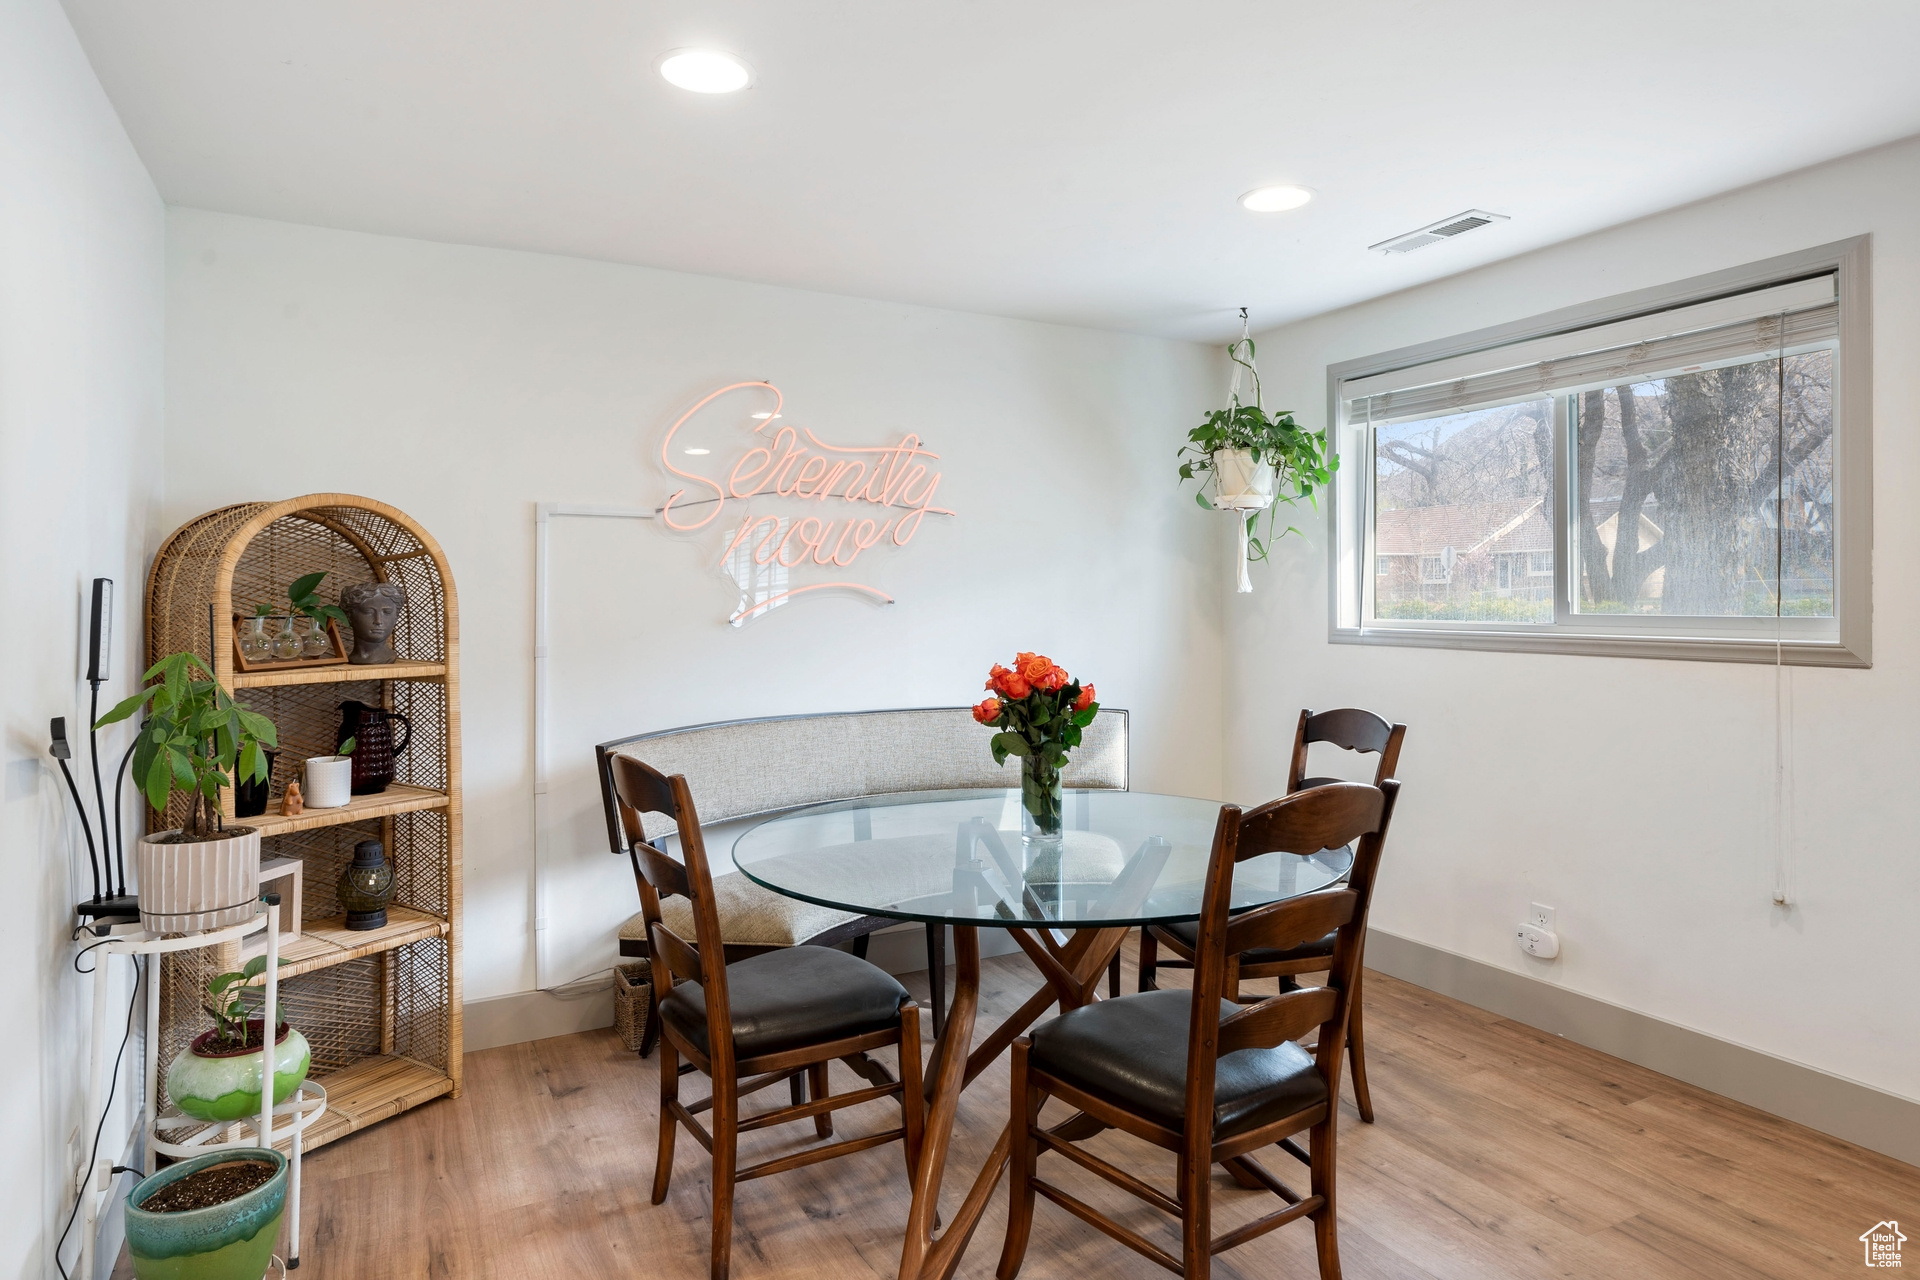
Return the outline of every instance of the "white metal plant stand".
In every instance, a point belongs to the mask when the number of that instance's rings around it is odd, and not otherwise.
[[[299,1265],[302,1134],[327,1108],[325,1088],[309,1080],[277,1107],[272,1102],[271,1054],[263,1046],[261,1115],[231,1122],[207,1122],[183,1114],[175,1107],[158,1112],[158,1046],[160,1006],[150,960],[146,996],[146,1058],[142,1129],[146,1141],[143,1175],[154,1173],[159,1155],[184,1158],[224,1149],[272,1147],[277,1134],[289,1137],[289,1255],[281,1273]],[[277,1027],[279,940],[278,894],[263,894],[264,909],[240,924],[184,935],[155,935],[136,923],[113,927],[104,939],[90,932],[81,934],[83,948],[95,953],[92,1034],[86,1119],[82,1132],[96,1131],[104,1119],[107,1083],[104,1070],[109,1056],[107,956],[153,956],[216,945],[267,931],[262,1009],[263,1027]],[[95,1152],[93,1167],[82,1171],[82,1243],[78,1276],[92,1276],[97,1223],[112,1190],[114,1159]]]

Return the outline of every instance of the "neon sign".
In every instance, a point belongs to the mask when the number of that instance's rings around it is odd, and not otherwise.
[[[884,543],[906,548],[928,515],[955,515],[934,502],[942,477],[938,455],[927,450],[917,432],[905,432],[895,444],[845,447],[823,441],[811,430],[782,424],[783,395],[770,381],[732,383],[706,395],[677,419],[661,439],[660,460],[669,473],[691,483],[672,492],[656,515],[671,530],[690,533],[710,526],[731,530],[720,567],[753,565],[762,581],[784,589],[754,591],[728,619],[735,627],[801,595],[821,591],[850,591],[889,605],[894,598],[873,586],[844,577],[787,588],[788,571],[808,566],[837,571],[852,570],[865,552]],[[701,410],[724,395],[746,389],[773,391],[774,407],[755,428],[747,448],[726,468],[718,459],[712,475],[689,469],[672,453],[676,435]],[[755,497],[787,500],[798,511],[783,515],[745,510],[735,526],[726,513],[730,502],[743,506]]]

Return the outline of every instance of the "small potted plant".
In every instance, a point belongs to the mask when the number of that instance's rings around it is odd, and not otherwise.
[[[264,1018],[250,1015],[242,994],[250,983],[265,972],[267,958],[260,956],[250,959],[241,970],[219,974],[208,981],[207,991],[216,1026],[194,1038],[187,1051],[174,1056],[165,1081],[168,1097],[184,1114],[207,1121],[229,1121],[258,1115],[262,1108]],[[276,1106],[292,1095],[310,1069],[310,1047],[302,1034],[282,1020],[276,1029],[273,1056],[273,1101]]]
[[[258,895],[259,835],[253,827],[223,825],[219,792],[236,779],[263,783],[268,775],[267,749],[277,745],[276,729],[270,719],[235,702],[194,654],[181,652],[160,660],[143,677],[152,682],[101,717],[96,728],[124,720],[145,706],[148,713],[133,751],[131,767],[137,785],[155,812],[164,813],[176,789],[190,798],[182,827],[141,836],[137,849],[139,902],[143,926],[155,933],[186,933],[239,923],[254,915]]]
[[[1061,774],[1071,750],[1081,744],[1084,729],[1092,723],[1099,709],[1093,684],[1082,684],[1046,656],[1027,652],[1017,654],[1013,668],[994,664],[984,687],[998,696],[985,699],[971,710],[978,723],[1000,730],[988,741],[995,763],[1003,765],[1010,754],[1021,759],[1023,805],[1030,827],[1029,841],[1037,844],[1058,846],[1062,838],[1063,792]]]
[[[309,632],[304,642],[303,656],[309,659],[332,657],[339,648],[336,625],[349,625],[348,615],[340,606],[323,603],[317,595],[317,588],[326,575],[326,571],[317,571],[302,576],[289,584],[288,597],[294,611],[309,618]]]
[[[306,758],[305,763],[306,790],[304,803],[307,808],[335,808],[344,806],[351,801],[352,775],[352,754],[357,745],[357,738],[347,737],[339,746],[334,755]]]
[[[1247,560],[1264,560],[1273,541],[1278,504],[1291,505],[1304,498],[1311,502],[1317,489],[1329,484],[1338,459],[1327,457],[1325,432],[1308,432],[1299,427],[1289,412],[1265,412],[1252,338],[1244,335],[1227,349],[1236,371],[1227,407],[1208,413],[1204,422],[1189,432],[1188,441],[1179,451],[1181,480],[1203,479],[1195,498],[1202,508],[1246,512],[1242,536],[1242,590],[1251,590],[1243,569]],[[1239,399],[1239,370],[1250,373],[1255,402],[1246,405]],[[1269,533],[1264,543],[1255,534],[1260,511],[1269,512]],[[1211,475],[1215,494],[1209,499],[1204,480]],[[1291,525],[1278,536],[1300,532]]]
[[[211,1152],[170,1165],[134,1185],[126,1202],[125,1229],[134,1276],[141,1280],[262,1280],[271,1265],[287,1198],[288,1159],[270,1148]]]

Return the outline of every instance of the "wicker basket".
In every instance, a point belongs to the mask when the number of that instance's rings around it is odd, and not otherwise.
[[[618,965],[615,969],[615,1027],[625,1047],[634,1052],[641,1051],[651,1000],[650,965],[645,962]]]

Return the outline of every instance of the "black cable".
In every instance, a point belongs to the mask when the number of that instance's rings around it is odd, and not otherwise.
[[[142,968],[139,964],[139,958],[135,956],[135,979],[128,1009],[125,1033],[116,1055],[110,1077],[109,1090],[95,1133],[86,1168],[83,1185],[61,1236],[56,1244],[54,1258],[63,1280],[73,1280],[58,1256],[76,1220],[81,1205],[92,1192],[92,1184],[99,1145],[117,1088],[120,1065],[131,1036],[134,1012],[142,984]]]
[[[93,901],[98,902],[102,899],[99,857],[82,799],[65,760],[60,758],[59,764],[80,818],[88,847],[94,885]]]
[[[93,968],[82,969],[79,965],[79,960],[94,950],[106,945],[115,940],[110,937],[104,937],[99,941],[93,942],[76,953],[72,962],[75,972],[82,975],[88,975],[94,972]],[[105,928],[105,923],[93,927]],[[84,924],[81,928],[89,928]]]
[[[121,895],[127,893],[127,842],[123,841],[119,832],[119,817],[123,811],[119,790],[127,781],[127,767],[132,761],[132,748],[140,746],[140,733],[134,733],[131,743],[127,743],[127,754],[121,757],[121,768],[113,777],[113,858],[118,861],[121,874]],[[103,826],[99,836],[103,843],[109,837]],[[140,731],[146,731],[146,725],[140,725]]]
[[[112,887],[112,876],[111,849],[106,848],[107,816],[100,770],[97,734],[99,681],[90,681],[89,746],[91,768],[96,796],[96,806],[100,822],[103,860],[106,864],[111,894],[124,895],[124,867],[122,866],[117,887]]]

